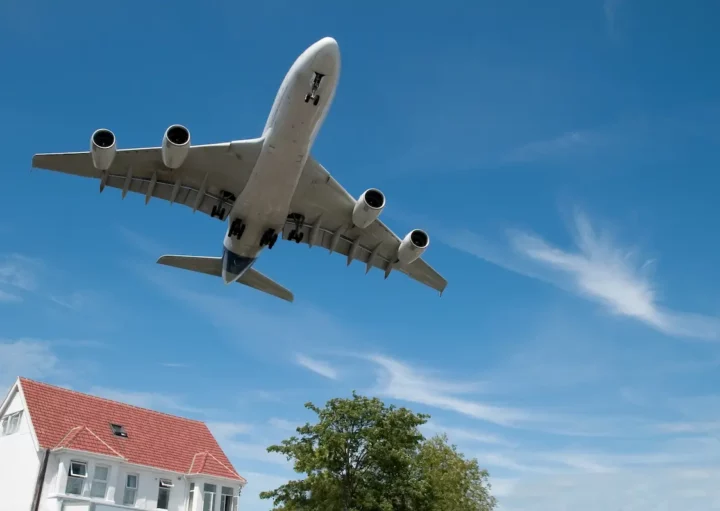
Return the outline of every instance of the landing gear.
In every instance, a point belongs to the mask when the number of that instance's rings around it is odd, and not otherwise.
[[[221,220],[225,220],[226,214],[226,210],[224,206],[226,202],[234,203],[235,199],[236,199],[235,195],[222,189],[218,198],[217,205],[213,206],[211,213],[211,217],[215,217]]]
[[[295,223],[295,228],[290,232],[288,236],[288,240],[292,241],[296,241],[296,243],[300,243],[304,237],[304,233],[300,231],[304,223],[305,219],[304,215],[295,213],[288,216],[288,220]]]
[[[277,240],[278,236],[274,229],[267,229],[263,234],[260,241],[260,248],[267,245],[269,249],[272,249],[274,245]]]
[[[315,72],[313,78],[311,92],[305,96],[305,102],[307,103],[311,100],[313,100],[313,105],[317,106],[320,99],[320,96],[316,94],[316,93],[324,76],[325,75]]]
[[[229,229],[228,233],[228,237],[235,237],[238,241],[242,236],[245,229],[245,224],[237,217],[232,223]]]
[[[219,204],[214,206],[213,207],[211,213],[211,217],[216,217],[222,220],[224,219],[226,212],[225,208]]]

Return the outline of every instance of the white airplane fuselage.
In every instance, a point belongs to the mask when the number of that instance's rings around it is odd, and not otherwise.
[[[237,198],[228,216],[228,229],[224,241],[222,275],[226,283],[234,282],[253,264],[264,247],[260,245],[264,234],[272,228],[280,237],[290,211],[289,207],[311,148],[333,100],[340,72],[340,55],[338,45],[334,39],[327,37],[315,43],[302,53],[293,64],[283,81],[274,102],[263,133],[264,141],[260,155],[246,185]],[[243,223],[243,231],[239,238],[231,235],[231,227],[236,220]],[[322,76],[313,93],[313,85],[318,75]]]

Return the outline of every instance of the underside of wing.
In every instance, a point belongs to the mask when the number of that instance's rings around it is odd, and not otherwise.
[[[348,265],[357,260],[365,264],[367,272],[374,267],[382,270],[387,278],[392,271],[399,271],[420,282],[442,293],[448,282],[419,256],[408,263],[406,248],[418,249],[411,244],[413,233],[425,236],[425,245],[417,252],[422,253],[429,242],[429,238],[423,231],[415,230],[402,240],[378,218],[365,227],[357,227],[353,221],[353,210],[358,202],[310,155],[303,172],[298,188],[291,204],[291,211],[297,215],[294,219],[289,219],[283,230],[283,238],[302,242],[312,246],[321,246],[332,252],[337,252],[346,256]]]
[[[92,152],[37,154],[32,159],[32,167],[100,180],[100,192],[106,187],[121,189],[123,199],[128,192],[144,195],[146,203],[155,197],[173,203],[178,203],[223,220],[231,209],[235,199],[245,186],[262,148],[263,139],[251,139],[228,143],[190,146],[181,164],[176,168],[169,168],[166,164],[162,147],[117,150],[107,171],[96,168]]]

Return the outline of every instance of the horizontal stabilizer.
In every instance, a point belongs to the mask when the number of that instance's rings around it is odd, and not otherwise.
[[[157,263],[173,267],[220,277],[222,276],[222,257],[216,257],[191,256],[177,255],[163,255],[157,261]],[[293,293],[253,268],[250,268],[243,273],[237,282],[293,303],[294,298]]]

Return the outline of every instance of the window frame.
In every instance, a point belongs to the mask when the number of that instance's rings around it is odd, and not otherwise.
[[[107,496],[108,484],[109,484],[111,468],[109,465],[100,464],[96,464],[93,468],[93,476],[91,480],[90,487],[90,491],[89,496],[92,498],[97,498],[105,500]],[[97,482],[104,484],[104,490],[102,496],[93,495],[93,491]],[[106,479],[104,480],[97,479],[96,476],[98,468],[102,468],[106,469]]]
[[[88,461],[74,460],[70,459],[64,493],[67,495],[73,495],[82,496],[85,489],[86,482],[88,478]],[[71,481],[80,481],[80,486],[79,493],[72,493],[68,491]],[[80,475],[74,472],[75,465],[79,465],[84,466],[84,474]]]
[[[111,433],[112,431],[113,435],[121,438],[128,438],[128,435],[126,430],[125,430],[123,425],[115,423],[110,423]]]
[[[214,511],[215,505],[215,499],[217,492],[217,485],[209,483],[204,483],[203,488],[203,511],[210,511]],[[209,493],[210,497],[210,507],[206,510],[205,504],[206,502],[206,497]],[[212,490],[208,490],[208,487],[212,487]]]
[[[192,506],[193,506],[196,487],[196,483],[194,482],[190,482],[189,484],[188,497],[186,505],[186,511],[192,511]]]
[[[20,428],[24,410],[21,409],[15,412],[7,414],[0,419],[0,437],[9,436],[18,432]]]
[[[158,484],[158,495],[156,505],[156,509],[168,510],[170,505],[171,490],[174,486],[172,479],[160,478]],[[167,496],[167,507],[160,507],[160,497],[163,493],[164,491]]]
[[[232,487],[221,486],[220,499],[220,511],[234,511],[234,501],[235,493]],[[229,498],[230,505],[228,509],[227,502]]]
[[[137,495],[139,484],[139,474],[135,473],[125,473],[125,481],[123,495],[123,505],[126,506],[134,507],[137,501]],[[126,498],[128,493],[128,489],[133,491],[133,496],[132,503],[127,503]],[[128,486],[128,482],[130,477],[135,477],[135,487]]]

